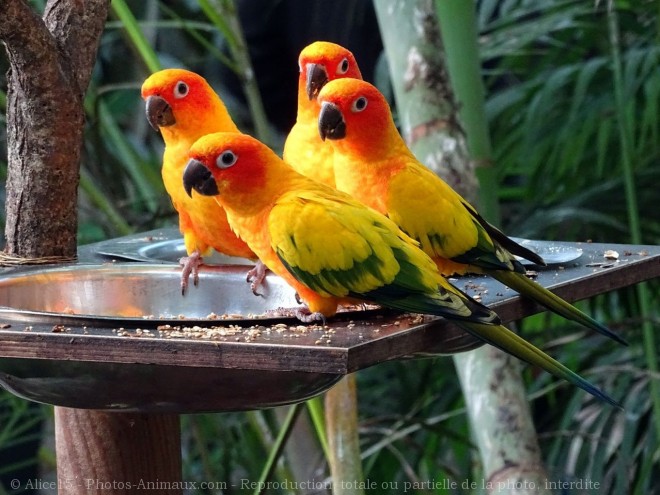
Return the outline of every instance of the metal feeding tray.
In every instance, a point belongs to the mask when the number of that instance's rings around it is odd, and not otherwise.
[[[269,272],[261,289],[263,296],[254,296],[246,279],[247,265],[202,266],[198,286],[190,285],[184,297],[180,290],[180,267],[167,264],[137,263],[78,264],[11,270],[0,277],[0,350],[0,385],[27,399],[68,407],[161,412],[194,412],[251,409],[300,401],[324,392],[348,372],[345,356],[346,348],[383,338],[396,330],[406,331],[419,327],[422,320],[374,310],[347,311],[329,327],[303,325],[292,317],[273,314],[273,309],[298,307],[293,290],[283,280]],[[481,345],[473,338],[457,330],[447,332],[440,341],[448,344],[448,351]],[[367,316],[376,320],[378,324],[357,325],[351,320]]]
[[[237,265],[206,266],[200,271],[198,287],[191,282],[184,297],[180,288],[181,268],[168,265],[123,263],[119,264],[79,264],[28,270],[0,279],[0,317],[29,322],[48,322],[72,325],[145,325],[151,319],[160,324],[180,324],[183,317],[189,324],[208,324],[210,319],[221,319],[227,323],[243,323],[247,320],[274,320],[278,318],[267,313],[278,308],[293,308],[299,306],[295,298],[295,291],[278,277],[269,272],[261,289],[262,296],[254,296],[245,278],[250,267]]]
[[[106,410],[191,413],[262,408],[302,401],[326,390],[346,374],[389,360],[441,353],[448,354],[476,348],[482,343],[441,318],[402,314],[376,309],[351,308],[331,319],[326,326],[300,324],[295,318],[279,315],[271,310],[296,306],[293,290],[277,277],[269,273],[261,297],[254,296],[244,278],[251,265],[203,265],[198,288],[191,285],[185,296],[181,296],[177,246],[183,244],[176,229],[164,229],[81,247],[78,264],[44,267],[6,268],[0,275],[0,384],[20,396],[60,406]],[[660,272],[660,248],[656,246],[634,246],[564,243],[541,243],[540,248],[580,249],[583,255],[567,264],[538,271],[537,281],[571,302],[659,276]],[[537,305],[522,298],[489,277],[465,277],[452,282],[497,311],[505,323],[543,310]],[[621,253],[615,261],[602,256],[609,249]]]

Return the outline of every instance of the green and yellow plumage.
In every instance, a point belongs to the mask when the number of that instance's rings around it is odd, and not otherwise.
[[[403,311],[443,316],[485,341],[515,356],[538,366],[581,387],[594,395],[614,404],[607,396],[564,366],[500,324],[499,318],[493,311],[472,299],[447,281],[439,272],[436,265],[414,240],[400,230],[393,221],[343,193],[300,175],[260,142],[248,136],[228,133],[218,133],[201,138],[191,149],[191,158],[184,175],[185,188],[215,196],[224,208],[231,226],[269,268],[288,282],[307,304],[311,313],[333,316],[339,304],[349,301],[367,301]]]
[[[345,192],[390,218],[405,232],[420,243],[422,248],[433,260],[444,275],[471,273],[487,274],[517,291],[565,317],[576,321],[621,343],[626,343],[623,339],[600,323],[525,276],[525,269],[515,256],[520,256],[540,265],[545,264],[541,257],[515,242],[484,220],[477,211],[445,182],[419,162],[399,135],[386,100],[376,88],[368,83],[357,79],[337,79],[326,84],[319,94],[322,109],[319,119],[320,132],[330,140],[334,147],[333,161],[337,188]]]

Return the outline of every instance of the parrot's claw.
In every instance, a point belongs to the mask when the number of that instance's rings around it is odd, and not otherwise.
[[[306,307],[295,310],[295,315],[297,319],[304,323],[308,323],[321,322],[324,327],[327,324],[325,316],[319,312],[312,312]]]
[[[257,291],[257,290],[263,282],[265,278],[267,268],[259,259],[253,268],[247,272],[247,276],[246,280],[250,283],[251,290],[255,296],[259,296],[263,297],[265,296]]]
[[[182,295],[185,295],[188,285],[190,275],[192,274],[193,278],[193,284],[198,287],[199,281],[199,266],[203,263],[203,259],[199,251],[195,251],[186,257],[182,257],[179,261],[179,265],[183,267],[181,275],[181,283]]]

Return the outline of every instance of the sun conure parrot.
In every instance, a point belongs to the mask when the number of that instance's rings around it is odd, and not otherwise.
[[[331,156],[334,148],[321,140],[318,131],[318,116],[320,107],[316,99],[321,88],[330,80],[347,77],[362,78],[353,54],[345,48],[334,43],[317,41],[304,48],[299,55],[298,101],[296,122],[287,137],[283,151],[283,159],[300,173],[334,187],[334,172]]]
[[[190,159],[183,175],[184,188],[191,194],[193,190],[204,196],[213,196],[224,207],[231,227],[250,247],[268,268],[288,282],[309,307],[297,315],[304,321],[322,320],[335,314],[338,305],[348,301],[366,301],[402,311],[437,315],[445,317],[486,342],[569,381],[608,402],[616,404],[602,392],[552,358],[500,324],[500,319],[495,313],[450,284],[439,272],[434,262],[391,220],[344,193],[299,174],[266,146],[250,136],[233,133],[217,133],[201,137],[190,149]]]
[[[517,255],[540,265],[545,265],[541,257],[516,243],[483,219],[473,207],[440,178],[419,162],[407,146],[395,126],[390,109],[383,95],[372,84],[354,79],[338,79],[325,85],[317,98],[322,106],[318,122],[321,138],[330,140],[335,151],[333,158],[337,188],[347,193],[390,218],[408,235],[419,242],[424,251],[434,260],[443,275],[470,273],[488,274],[523,295],[532,299],[566,318],[574,320],[619,342],[626,343],[623,339],[603,325],[527,277],[523,266],[513,255]]]
[[[146,103],[146,116],[152,127],[161,133],[165,144],[162,169],[164,185],[179,216],[179,226],[188,256],[181,259],[183,269],[181,282],[182,292],[185,292],[191,272],[196,286],[198,281],[198,268],[202,263],[202,256],[209,253],[212,248],[223,254],[256,260],[256,256],[245,243],[232,232],[222,207],[211,198],[199,196],[193,199],[186,194],[182,186],[183,171],[188,159],[189,147],[200,137],[209,133],[221,131],[240,132],[232,120],[223,102],[202,76],[182,69],[166,69],[152,74],[143,83],[141,93]],[[252,288],[254,292],[265,276],[265,270],[262,264],[258,263],[248,274],[248,280],[252,280]]]

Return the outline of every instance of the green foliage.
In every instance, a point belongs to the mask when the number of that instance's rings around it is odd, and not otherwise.
[[[641,227],[641,242],[656,245],[660,239],[660,217],[657,212],[657,195],[649,185],[660,179],[659,104],[660,77],[657,40],[657,6],[653,3],[621,3],[593,5],[587,2],[546,0],[541,2],[481,2],[480,18],[489,95],[487,106],[494,146],[494,159],[503,185],[502,196],[507,214],[504,219],[505,231],[525,237],[606,242],[631,243],[631,203],[626,181],[636,182],[637,209],[633,221]],[[537,345],[548,345],[549,331],[558,336],[572,331],[575,339],[565,339],[555,352],[559,359],[596,382],[627,407],[625,415],[596,403],[584,403],[581,395],[566,390],[545,393],[538,399],[537,420],[541,430],[541,443],[554,476],[570,475],[575,479],[591,479],[600,483],[600,493],[647,493],[652,476],[657,476],[658,432],[654,428],[651,383],[656,352],[655,343],[641,341],[640,327],[658,328],[657,309],[641,315],[642,304],[635,287],[589,300],[590,312],[623,332],[632,343],[628,350],[586,335],[547,313],[524,321],[525,336],[537,335]],[[608,8],[615,8],[621,35],[613,38],[608,20]],[[658,308],[658,285],[654,282],[645,297],[648,308]],[[620,79],[613,70],[613,54],[620,53]],[[536,385],[541,392],[548,377],[540,377]],[[623,105],[617,106],[617,90],[621,92]],[[650,360],[644,360],[645,346]]]
[[[615,102],[606,2],[575,0],[482,0],[478,2],[480,45],[487,92],[487,110],[503,209],[503,228],[509,234],[535,238],[626,243],[630,238],[618,113]],[[81,176],[79,242],[85,243],[177,222],[160,179],[161,138],[145,122],[139,90],[142,81],[156,65],[188,67],[204,74],[222,95],[239,126],[248,131],[255,129],[253,113],[224,92],[216,68],[222,63],[241,73],[227,36],[223,19],[210,14],[217,2],[113,2],[114,18],[108,22],[85,106],[87,121]],[[598,480],[603,494],[658,493],[658,439],[653,424],[648,382],[658,377],[648,373],[639,328],[639,299],[630,288],[583,303],[593,315],[620,330],[632,343],[628,349],[584,333],[562,319],[545,314],[523,321],[524,336],[603,388],[626,407],[626,414],[586,398],[585,394],[528,368],[526,374],[543,451],[553,477]],[[358,374],[365,477],[380,484],[369,494],[402,491],[406,482],[435,480],[482,481],[475,448],[471,441],[457,381],[449,359],[439,359],[385,363]],[[632,174],[636,183],[642,242],[656,245],[660,239],[657,185],[660,180],[660,85],[657,2],[616,2],[618,18],[625,119],[630,125]],[[240,493],[240,479],[258,480],[279,426],[272,411],[261,413],[188,416],[184,418],[184,479],[223,480],[239,484],[225,493]],[[0,421],[0,449],[29,438],[23,426],[38,420],[22,401],[1,393],[0,401],[10,413]],[[329,475],[319,448],[308,462],[318,468],[316,482]],[[291,479],[292,467],[286,459],[277,466],[273,479]],[[658,281],[650,285],[651,309],[660,307]],[[6,175],[6,143],[0,138],[0,175]],[[4,122],[6,83],[0,80],[0,122]],[[478,493],[476,489],[449,491],[419,490],[415,493]],[[659,319],[656,308],[649,321],[657,331]],[[381,482],[396,483],[399,490],[382,488]],[[0,57],[0,68],[4,75],[7,61]],[[0,465],[0,473],[14,468]]]
[[[39,459],[38,458],[39,444],[43,434],[43,424],[48,416],[46,406],[30,403],[3,390],[0,390],[0,493],[19,493],[12,484],[12,480],[18,480],[21,487],[25,487],[28,481],[34,478],[37,472]]]
[[[510,203],[507,231],[521,236],[607,242],[629,242],[625,194],[612,71],[611,51],[609,46],[606,5],[596,7],[585,1],[548,1],[541,2],[482,2],[481,32],[485,43],[483,52],[490,92],[487,108],[495,150],[495,161],[503,187],[502,199]],[[640,186],[660,176],[658,137],[660,129],[659,107],[660,73],[657,69],[660,51],[655,41],[656,33],[648,29],[655,12],[651,3],[619,10],[623,32],[620,37],[626,110],[633,124],[634,148],[634,173]],[[659,240],[660,218],[652,204],[656,199],[650,189],[639,188],[639,198],[643,229],[643,242],[654,244]],[[489,19],[495,3],[508,7],[505,18]]]

